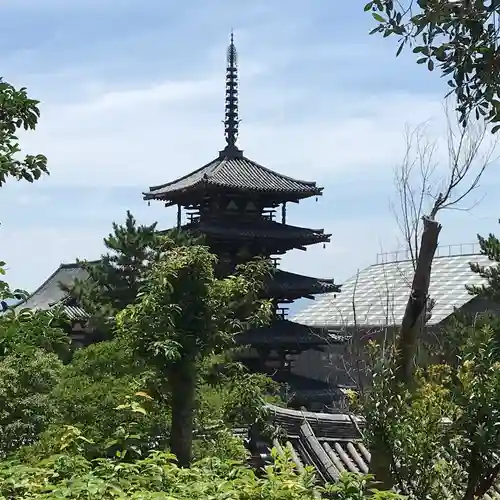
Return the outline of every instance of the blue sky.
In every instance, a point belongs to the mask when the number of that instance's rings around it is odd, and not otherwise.
[[[363,10],[364,1],[286,0],[241,2],[194,0],[177,1],[167,0],[4,0],[0,4],[0,68],[6,81],[28,87],[31,95],[41,101],[42,118],[37,132],[21,136],[25,151],[48,155],[51,176],[34,185],[9,183],[0,197],[2,257],[9,265],[8,279],[13,285],[32,290],[62,262],[97,257],[113,220],[122,221],[128,208],[143,222],[157,221],[166,228],[175,222],[175,210],[143,202],[141,194],[148,186],[165,182],[209,162],[223,146],[223,117],[225,54],[230,30],[234,28],[240,66],[240,144],[247,156],[285,174],[316,181],[326,188],[322,199],[306,201],[289,210],[289,223],[324,228],[333,235],[330,245],[290,253],[283,262],[288,269],[342,280],[374,261],[377,252],[394,250],[398,245],[397,228],[389,208],[389,198],[394,197],[393,172],[404,153],[404,125],[440,119],[445,86],[438,76],[416,65],[410,53],[395,59],[396,42],[368,35],[373,20]],[[500,177],[493,168],[485,177],[475,197],[482,200],[472,213],[454,211],[443,215],[442,244],[472,242],[477,234],[498,231],[499,203],[493,194],[498,188]]]

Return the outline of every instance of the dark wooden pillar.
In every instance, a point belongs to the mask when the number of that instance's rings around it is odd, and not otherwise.
[[[285,201],[282,205],[282,224],[286,224],[286,203]]]

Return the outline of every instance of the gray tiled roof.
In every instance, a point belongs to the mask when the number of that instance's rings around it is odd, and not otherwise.
[[[284,448],[288,448],[294,462],[299,470],[308,465],[314,466],[321,480],[331,482],[336,481],[343,472],[367,473],[371,455],[363,444],[358,429],[364,427],[361,419],[344,414],[338,414],[318,413],[280,408],[269,404],[267,408],[271,422],[285,433],[285,438],[273,442],[279,453],[284,453]],[[356,425],[352,422],[356,420]]]
[[[413,265],[410,261],[377,264],[370,266],[343,283],[341,293],[321,295],[313,304],[299,312],[291,319],[304,325],[328,328],[338,328],[354,326],[353,295],[355,299],[356,319],[359,326],[399,325],[404,313],[413,274]],[[437,257],[433,261],[430,289],[430,296],[436,300],[428,325],[436,325],[452,314],[455,308],[461,308],[473,298],[465,288],[465,284],[476,285],[484,283],[482,278],[470,270],[469,262],[476,262],[483,266],[492,264],[486,256],[477,254]]]
[[[369,470],[371,455],[369,451],[363,444],[360,433],[364,427],[363,420],[354,416],[346,414],[332,414],[301,411],[282,408],[272,405],[267,405],[268,414],[272,423],[284,432],[285,437],[273,440],[273,445],[281,456],[285,456],[286,449],[300,472],[306,465],[314,467],[319,479],[325,482],[335,482],[345,472],[366,474]],[[500,482],[496,481],[488,492],[483,496],[484,500],[500,499]]]
[[[70,319],[78,319],[87,316],[84,310],[74,305],[67,301],[68,295],[61,289],[60,284],[71,285],[77,279],[86,279],[88,276],[87,272],[77,263],[71,263],[69,264],[61,264],[57,270],[49,276],[45,282],[29,296],[27,300],[21,303],[16,307],[20,309],[27,308],[32,309],[49,310],[60,306]]]
[[[243,156],[237,157],[227,157],[221,156],[202,167],[178,179],[165,184],[150,187],[150,191],[144,194],[144,199],[167,199],[184,191],[209,186],[219,187],[228,189],[245,190],[276,193],[292,193],[302,198],[321,194],[322,188],[317,187],[315,182],[297,180],[273,171]]]

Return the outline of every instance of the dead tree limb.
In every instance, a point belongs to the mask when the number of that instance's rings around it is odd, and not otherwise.
[[[423,132],[427,129],[421,125],[412,133],[407,133],[407,150],[403,161],[396,173],[396,186],[399,196],[399,211],[397,219],[414,266],[413,278],[395,349],[393,391],[413,390],[415,357],[419,340],[433,303],[430,299],[429,292],[432,264],[438,245],[442,227],[436,216],[445,209],[457,208],[476,188],[487,166],[491,164],[496,142],[484,148],[486,125],[474,123],[464,127],[456,126],[449,109],[445,106],[447,131],[447,169],[443,168],[435,156],[438,150],[436,140],[428,140]],[[379,429],[379,439],[373,442],[370,472],[385,490],[394,487],[397,461],[383,439],[385,429]],[[413,174],[417,166],[421,181],[414,184]]]
[[[406,131],[407,148],[404,159],[396,172],[396,186],[399,196],[400,214],[396,218],[402,231],[405,242],[414,265],[414,274],[397,344],[396,367],[397,382],[406,385],[411,385],[417,342],[428,318],[430,302],[429,289],[432,264],[437,249],[442,226],[436,219],[440,212],[447,209],[458,208],[477,187],[484,172],[491,163],[496,149],[496,139],[486,145],[487,125],[475,122],[464,127],[459,124],[456,114],[445,103],[444,107],[446,128],[446,151],[447,167],[440,168],[437,156],[439,152],[439,142],[434,138],[428,138],[426,124],[419,125],[412,131]],[[418,167],[417,178],[413,178],[414,168]]]

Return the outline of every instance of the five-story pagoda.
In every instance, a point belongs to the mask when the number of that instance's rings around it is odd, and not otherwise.
[[[305,249],[309,245],[329,241],[330,236],[321,229],[311,229],[293,226],[286,223],[286,205],[309,197],[322,195],[322,189],[313,182],[297,180],[270,170],[247,158],[236,145],[239,129],[237,55],[232,34],[227,57],[225,112],[224,126],[226,146],[215,159],[198,169],[176,180],[153,187],[144,195],[144,200],[161,200],[168,206],[177,206],[177,227],[204,235],[206,243],[219,258],[221,272],[230,273],[239,264],[258,256],[272,259],[276,267],[272,280],[267,283],[265,295],[274,301],[276,314],[270,326],[245,332],[236,340],[239,344],[252,346],[244,362],[252,369],[271,374],[276,380],[289,386],[294,404],[309,406],[312,402],[328,404],[332,398],[331,388],[323,383],[293,374],[293,358],[307,349],[321,350],[332,338],[327,334],[287,320],[287,304],[299,298],[339,290],[332,280],[323,280],[307,277],[277,269],[279,256],[292,249]],[[187,213],[187,224],[182,224],[182,209]]]

